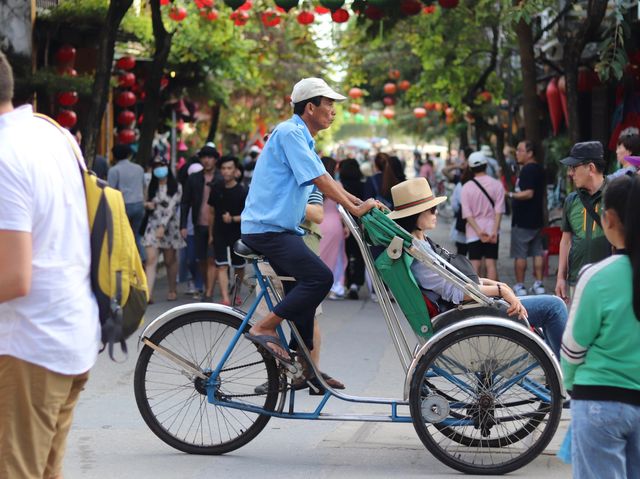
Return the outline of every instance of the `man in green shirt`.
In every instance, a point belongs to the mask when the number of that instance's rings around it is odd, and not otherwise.
[[[558,272],[555,293],[567,302],[569,298],[568,287],[574,288],[578,275],[583,266],[600,261],[611,254],[611,247],[604,235],[600,221],[602,192],[605,185],[604,171],[606,166],[603,156],[603,146],[597,141],[575,143],[569,156],[560,162],[568,167],[568,173],[574,182],[577,190],[568,195],[564,204],[562,223],[562,236],[560,244]]]

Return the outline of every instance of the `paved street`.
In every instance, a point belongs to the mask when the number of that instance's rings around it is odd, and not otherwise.
[[[101,355],[78,407],[70,436],[65,464],[65,478],[70,479],[82,478],[155,479],[184,478],[303,477],[325,478],[448,477],[459,475],[433,458],[422,445],[411,424],[393,424],[271,420],[263,432],[248,445],[225,456],[193,456],[176,451],[159,440],[145,425],[136,407],[133,390],[133,373],[137,356],[135,341],[129,340],[130,354],[123,364],[113,364],[105,354]],[[322,369],[345,382],[350,394],[401,398],[403,374],[378,306],[369,300],[346,301],[325,301],[322,320],[323,344]],[[570,477],[570,469],[554,456],[565,432],[569,412],[565,410],[560,429],[546,453],[510,477],[544,477],[548,479]],[[513,282],[512,262],[508,257],[508,218],[504,222],[500,268],[501,280]],[[327,412],[361,412],[363,407],[331,401]],[[149,307],[147,322],[176,303],[160,302]],[[441,224],[433,239],[446,244],[448,225]],[[312,409],[319,399],[301,394],[302,403]],[[164,298],[162,280],[155,298]],[[375,407],[369,411],[388,412],[385,408]]]

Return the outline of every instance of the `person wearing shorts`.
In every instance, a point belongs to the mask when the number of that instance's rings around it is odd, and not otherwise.
[[[461,197],[462,217],[467,220],[465,233],[468,247],[468,255],[477,273],[494,281],[498,280],[497,269],[496,265],[498,256],[500,223],[504,208],[504,190],[501,183],[486,173],[488,162],[487,158],[480,152],[473,152],[468,159],[468,164],[473,176],[472,180],[466,182],[462,188]],[[484,258],[486,266],[486,275],[482,275],[480,266]]]
[[[532,142],[526,140],[520,142],[516,150],[517,161],[521,168],[515,187],[515,191],[507,193],[512,202],[511,256],[514,260],[514,267],[516,282],[513,288],[516,295],[523,296],[528,293],[524,283],[527,266],[527,258],[533,257],[534,273],[535,280],[530,290],[531,294],[545,294],[543,280],[544,259],[543,254],[544,248],[541,233],[544,222],[545,194],[546,188],[544,167],[536,161],[534,146]]]
[[[223,183],[220,187],[212,189],[208,201],[210,208],[210,231],[209,236],[213,238],[213,245],[215,252],[215,260],[222,297],[222,304],[230,306],[231,302],[229,295],[229,269],[231,262],[241,282],[244,275],[245,260],[236,254],[233,249],[233,245],[241,236],[241,213],[244,208],[247,192],[243,185],[236,180],[236,172],[239,165],[239,159],[232,156],[224,156],[218,162],[218,168],[223,179]],[[239,305],[241,301],[238,290],[236,291],[235,304]]]

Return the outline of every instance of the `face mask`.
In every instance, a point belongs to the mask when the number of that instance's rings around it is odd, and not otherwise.
[[[153,174],[156,178],[161,179],[163,179],[167,177],[168,173],[168,167],[166,166],[160,166],[162,167],[157,167],[153,169]]]

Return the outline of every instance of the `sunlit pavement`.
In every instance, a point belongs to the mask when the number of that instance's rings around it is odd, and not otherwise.
[[[101,354],[78,406],[70,435],[64,470],[66,478],[113,478],[124,479],[284,477],[344,478],[361,477],[427,477],[441,478],[462,475],[438,462],[421,444],[411,424],[382,424],[378,423],[298,421],[272,419],[262,433],[245,447],[223,456],[198,456],[181,453],[160,441],[145,425],[136,407],[133,390],[133,373],[137,356],[136,344],[133,337],[129,342],[129,357],[120,364],[112,363],[105,354]],[[361,291],[361,300],[324,301],[321,322],[323,334],[321,366],[323,370],[344,381],[350,394],[370,396],[401,397],[404,376],[378,305],[369,300],[366,291]],[[568,410],[564,410],[561,426],[546,452],[529,465],[507,477],[569,478],[570,468],[554,456],[566,432]],[[508,257],[509,245],[508,223],[510,218],[504,220],[500,250],[499,273],[503,281],[513,283],[513,264]],[[147,321],[173,306],[191,301],[181,293],[177,302],[160,301],[166,296],[166,283],[161,279],[155,296],[159,301],[149,307]],[[331,400],[326,412],[387,412],[386,408],[374,405],[373,409]],[[447,245],[448,226],[442,222],[433,236],[434,241]],[[319,399],[300,394],[298,400],[311,410]],[[546,283],[549,290],[554,286],[550,278]],[[551,270],[555,271],[557,261],[552,261]]]

